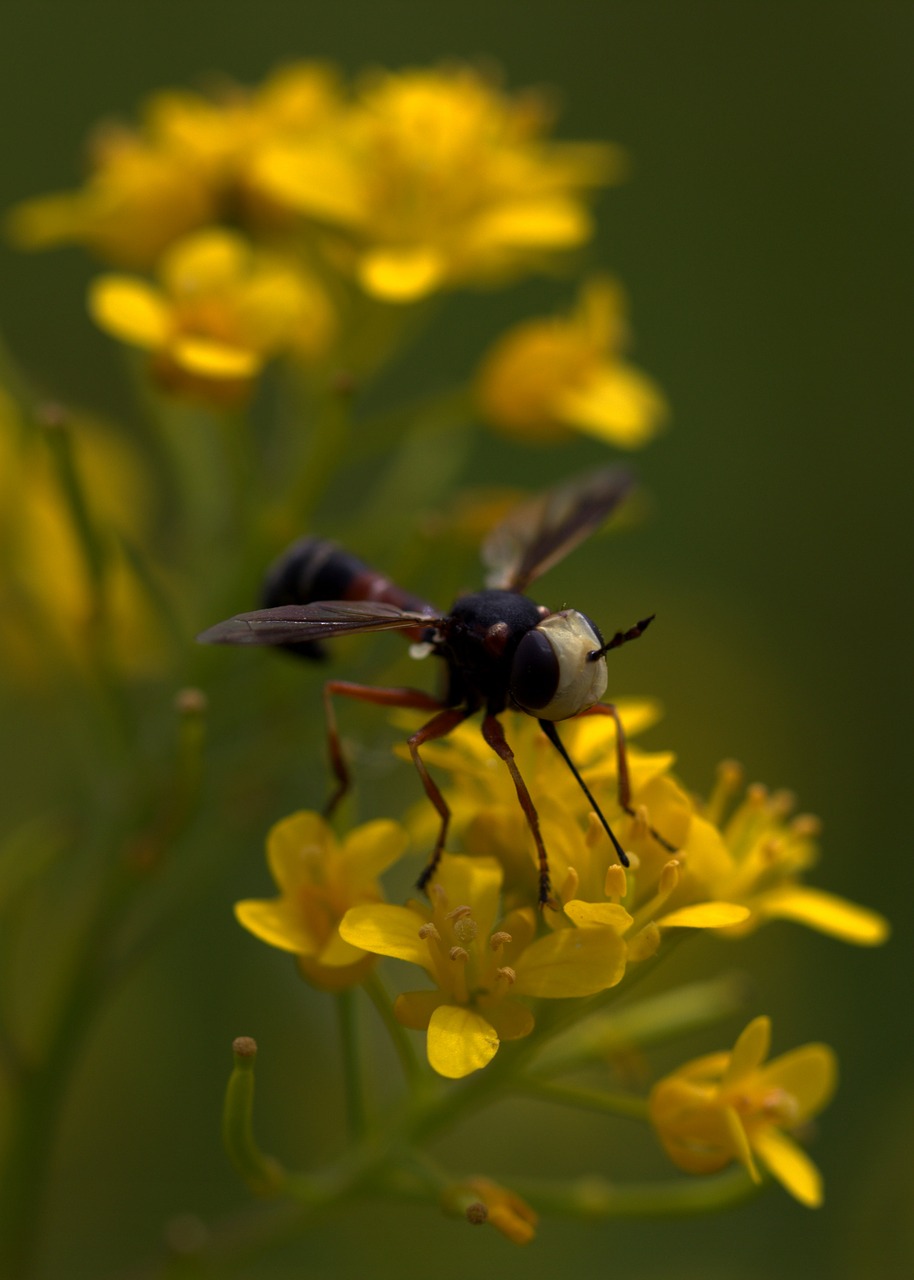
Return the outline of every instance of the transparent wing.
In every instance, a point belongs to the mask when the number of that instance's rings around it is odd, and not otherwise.
[[[623,468],[611,467],[579,476],[517,507],[487,537],[482,548],[482,560],[487,571],[486,586],[520,592],[558,562],[594,532],[633,488],[634,481],[630,472]]]
[[[332,638],[336,636],[399,629],[433,627],[444,620],[439,616],[431,616],[419,612],[402,610],[391,604],[376,602],[321,601],[303,605],[288,605],[239,614],[206,630],[197,637],[198,643],[280,645]]]

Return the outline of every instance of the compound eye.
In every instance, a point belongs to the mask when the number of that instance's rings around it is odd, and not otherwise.
[[[560,675],[559,659],[547,636],[538,628],[533,628],[524,635],[518,645],[513,658],[510,681],[510,693],[513,700],[519,707],[532,713],[538,713],[550,703],[558,687]]]
[[[602,654],[592,660],[591,655],[602,646],[599,635],[585,616],[574,610],[565,610],[550,616],[523,637],[515,655],[510,692],[517,705],[542,719],[557,721],[574,716],[598,702],[605,692],[607,681],[606,661]]]

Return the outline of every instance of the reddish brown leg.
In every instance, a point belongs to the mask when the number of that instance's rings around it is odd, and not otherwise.
[[[351,782],[349,771],[342,751],[332,699],[336,695],[385,706],[407,709],[439,710],[443,707],[441,701],[425,692],[408,688],[382,688],[367,686],[345,681],[332,680],[325,683],[323,692],[328,738],[328,750],[337,785],[325,807],[325,815],[329,817],[348,790]]]
[[[495,715],[486,715],[482,724],[482,730],[485,741],[507,765],[516,789],[517,796],[533,836],[537,852],[539,871],[539,906],[558,910],[558,905],[552,896],[548,857],[541,835],[538,816],[527,787],[517,766],[513,752],[507,742],[500,722]]]
[[[450,817],[450,811],[439,788],[430,775],[419,754],[419,749],[424,743],[447,735],[471,714],[469,710],[458,708],[449,708],[441,711],[407,741],[413,762],[418,771],[427,795],[441,817],[441,827],[431,856],[417,882],[417,888],[424,891],[435,872],[443,854]]]
[[[598,704],[579,713],[579,717],[594,715],[607,715],[613,718],[616,730],[616,746],[619,804],[629,816],[636,817],[636,812],[631,803],[631,786],[627,755],[625,732],[615,704]],[[650,833],[668,852],[676,852],[676,847],[664,839],[653,827],[648,827]]]

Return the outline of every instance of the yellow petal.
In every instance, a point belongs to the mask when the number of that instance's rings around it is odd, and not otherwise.
[[[651,380],[634,368],[621,364],[601,366],[583,387],[565,391],[555,407],[557,417],[566,425],[576,427],[605,442],[624,448],[637,448],[643,446],[656,434],[666,415],[665,401]]]
[[[445,855],[441,860],[435,882],[445,894],[450,909],[466,905],[471,906],[479,935],[486,936],[490,933],[496,919],[503,876],[502,866],[494,858]]]
[[[418,934],[424,922],[415,912],[405,907],[383,904],[366,904],[349,909],[340,925],[340,934],[346,941],[363,950],[405,960],[429,969],[430,963],[428,947]]]
[[[485,1066],[495,1055],[499,1047],[499,1039],[492,1025],[474,1011],[461,1006],[444,1005],[436,1009],[429,1022],[427,1044],[428,1060],[433,1069],[446,1078],[461,1078]]]
[[[796,1101],[798,1110],[793,1122],[799,1123],[820,1111],[831,1098],[837,1083],[837,1060],[831,1048],[825,1044],[811,1043],[799,1047],[771,1061],[759,1073],[754,1091],[782,1090]]]
[[[284,894],[293,895],[302,884],[312,883],[314,879],[312,868],[315,861],[326,859],[335,845],[335,839],[327,824],[319,814],[308,811],[300,811],[292,814],[278,822],[271,829],[267,838],[267,859],[274,880]]]
[[[179,296],[196,295],[221,290],[227,285],[234,285],[243,274],[251,255],[250,247],[240,235],[224,230],[208,230],[185,237],[164,254],[160,265],[159,274],[168,292]]]
[[[579,900],[572,900],[564,904],[564,912],[578,927],[593,926],[611,927],[621,935],[632,925],[633,918],[622,906],[612,903],[590,903]]]
[[[722,1089],[730,1088],[738,1081],[755,1071],[766,1058],[770,1049],[771,1027],[770,1019],[763,1015],[750,1022],[737,1039],[721,1084]]]
[[[171,313],[163,296],[153,287],[134,277],[111,274],[97,278],[90,283],[88,298],[88,308],[91,316],[102,329],[123,341],[145,349],[158,349],[166,344],[171,327]]]
[[[732,1144],[734,1154],[748,1171],[754,1182],[759,1183],[761,1179],[752,1156],[752,1152],[746,1130],[738,1113],[731,1107],[724,1107],[722,1113],[725,1125]]]
[[[358,279],[365,291],[388,302],[405,303],[416,301],[426,296],[442,283],[445,272],[445,263],[436,251],[426,246],[412,249],[376,249],[363,255],[358,266]]]
[[[477,219],[471,232],[473,242],[481,248],[556,248],[569,247],[582,243],[591,235],[592,220],[580,205],[570,200],[555,199],[501,206]]]
[[[317,941],[305,926],[302,915],[293,904],[286,900],[277,898],[272,900],[244,900],[235,905],[235,917],[246,928],[268,944],[297,955],[314,956],[317,951]]]
[[[358,963],[367,954],[362,950],[352,945],[341,937],[338,930],[334,929],[329,939],[317,957],[320,964],[330,968],[344,967]]]
[[[517,980],[512,990],[515,994],[552,998],[592,995],[620,982],[625,970],[626,947],[613,928],[588,927],[583,929],[563,929],[540,939],[525,950],[516,964]]]
[[[819,1207],[823,1201],[823,1187],[820,1173],[804,1151],[785,1135],[773,1127],[757,1132],[753,1137],[753,1146],[756,1153],[772,1175],[799,1201],[809,1207]]]
[[[401,857],[407,843],[407,834],[394,820],[378,819],[365,824],[353,831],[346,839],[343,852],[344,860],[352,876],[360,881],[372,881]]]
[[[176,339],[169,352],[176,364],[189,372],[213,379],[240,379],[252,377],[259,371],[263,362],[259,354],[251,350],[210,339],[188,335]]]
[[[534,1018],[531,1010],[519,1002],[509,998],[505,999],[480,1000],[480,1006],[501,1040],[511,1040],[523,1038],[530,1034],[534,1027]]]
[[[751,914],[748,908],[738,904],[723,902],[707,902],[684,907],[658,919],[657,924],[663,927],[718,928],[730,927],[744,922]]]
[[[761,913],[767,917],[793,920],[850,943],[861,945],[880,945],[888,939],[891,928],[889,922],[879,913],[824,891],[799,885],[781,887],[765,895],[758,905]]]

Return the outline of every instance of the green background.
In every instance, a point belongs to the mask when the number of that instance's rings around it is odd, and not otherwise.
[[[348,71],[487,55],[503,66],[511,88],[546,82],[561,91],[563,137],[612,138],[632,155],[631,181],[602,199],[595,262],[619,274],[632,299],[637,361],[660,381],[674,406],[673,428],[637,461],[655,510],[642,529],[567,562],[555,585],[610,630],[656,610],[651,635],[619,656],[616,693],[653,693],[668,712],[648,741],[678,749],[681,775],[702,790],[721,756],[742,758],[751,777],[790,788],[825,821],[825,856],[814,882],[888,913],[896,930],[890,945],[871,953],[781,924],[741,945],[732,962],[753,974],[749,1011],[773,1015],[776,1053],[810,1039],[829,1041],[841,1057],[841,1090],[822,1120],[812,1153],[826,1175],[827,1205],[811,1214],[775,1188],[748,1206],[708,1220],[583,1226],[548,1220],[526,1252],[422,1208],[374,1207],[342,1217],[243,1273],[257,1277],[396,1276],[420,1269],[448,1280],[476,1267],[535,1278],[570,1269],[579,1277],[893,1277],[914,1269],[910,1152],[914,1139],[911,1008],[910,533],[911,170],[913,5],[878,3],[358,3],[5,3],[0,14],[0,205],[77,183],[80,141],[98,117],[130,113],[147,92],[217,70],[251,82],[288,57],[328,56]],[[195,917],[180,922],[102,1013],[69,1097],[55,1167],[44,1260],[47,1277],[103,1276],[156,1251],[165,1219],[188,1212],[210,1217],[247,1199],[218,1149],[218,1117],[231,1037],[250,1032],[262,1045],[259,1128],[265,1145],[302,1164],[329,1152],[340,1105],[330,1018],[303,995],[282,959],[239,932],[230,917],[233,899],[267,890],[258,826]],[[77,251],[24,256],[3,248],[0,326],[19,361],[57,397],[121,415],[129,411],[118,353],[85,319],[82,297],[91,267]],[[544,1112],[529,1105],[500,1128],[479,1122],[448,1148],[456,1164],[506,1174],[533,1165],[623,1178],[660,1165],[618,1130],[574,1120],[558,1141]],[[562,304],[570,288],[556,282],[455,300],[430,337],[390,381],[389,394],[448,383],[468,368],[487,337],[519,313]],[[557,465],[551,455],[488,442],[474,454],[475,480],[541,485]],[[26,727],[15,725],[5,774],[18,785],[42,758]],[[562,456],[562,470],[594,458],[584,447]],[[298,699],[301,674],[275,677]]]

